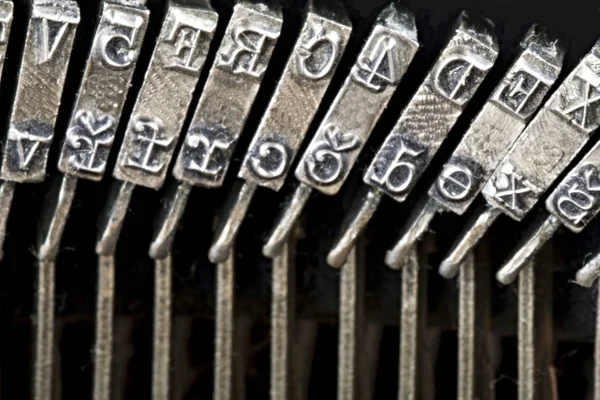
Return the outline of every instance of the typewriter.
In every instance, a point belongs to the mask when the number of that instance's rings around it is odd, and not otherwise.
[[[600,274],[600,142],[600,6],[593,2],[433,0],[0,0],[0,144],[0,396],[7,399],[296,399],[330,398],[347,399],[600,399],[600,319],[595,278]]]

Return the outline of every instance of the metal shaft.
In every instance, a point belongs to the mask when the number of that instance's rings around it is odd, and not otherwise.
[[[534,225],[530,232],[523,241],[519,244],[516,252],[512,254],[509,258],[498,271],[495,278],[501,283],[505,285],[512,283],[516,279],[520,272],[525,266],[527,261],[537,253],[543,246],[551,238],[561,225],[560,221],[552,215],[543,215]]]
[[[347,261],[341,269],[340,280],[339,318],[338,369],[337,399],[344,400],[352,400],[357,399],[360,389],[358,385],[362,371],[361,365],[363,361],[361,357],[362,342],[364,333],[364,278],[364,266],[360,262],[357,249],[353,248]]]
[[[98,283],[96,307],[96,319],[94,353],[94,373],[93,400],[111,400],[111,382],[113,355],[113,335],[114,313],[114,284],[115,266],[114,257],[110,256],[98,256]]]
[[[490,273],[488,265],[476,265],[474,253],[469,253],[461,264],[459,274],[459,314],[458,337],[458,399],[494,399],[494,372],[490,354],[491,329],[490,324]]]
[[[440,275],[449,279],[454,277],[458,271],[460,265],[466,256],[473,251],[476,246],[500,214],[501,216],[501,211],[497,209],[485,206],[476,211],[474,215],[470,218],[462,232],[454,243],[449,253],[440,265],[439,270]]]
[[[552,302],[547,300],[552,297],[552,272],[543,269],[545,264],[531,260],[519,274],[518,295],[518,368],[519,372],[518,381],[519,400],[554,399],[558,397],[556,382],[557,377],[553,366],[554,356]]]
[[[152,400],[168,400],[170,396],[171,344],[171,308],[172,286],[172,260],[170,255],[166,259],[155,261],[154,290],[153,350],[152,371]]]
[[[399,269],[408,261],[409,257],[412,253],[417,242],[429,227],[429,223],[439,210],[439,206],[436,201],[428,197],[426,197],[417,205],[401,234],[400,239],[386,254],[385,263],[390,267],[394,269]]]
[[[233,386],[233,365],[234,307],[234,259],[233,252],[230,252],[228,259],[224,262],[217,265],[217,270],[215,334],[214,379],[213,398],[216,400],[229,400],[232,398]]]

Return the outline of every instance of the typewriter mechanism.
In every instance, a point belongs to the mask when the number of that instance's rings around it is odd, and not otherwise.
[[[326,397],[342,400],[393,399],[600,399],[600,299],[596,283],[600,267],[600,141],[600,6],[594,2],[431,0],[0,0],[0,214],[0,397],[7,399],[299,400]]]

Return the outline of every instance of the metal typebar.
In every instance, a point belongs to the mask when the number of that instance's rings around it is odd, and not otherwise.
[[[200,0],[196,2],[169,2],[166,15],[143,83],[131,114],[113,174],[116,179],[111,196],[108,200],[105,212],[101,220],[100,230],[95,252],[102,255],[110,255],[114,254],[133,190],[138,185],[158,190],[163,183],[192,99],[217,24],[218,16],[207,0]],[[190,33],[194,39],[189,41]]]
[[[274,0],[263,3],[252,1],[240,1],[236,5],[193,117],[174,165],[173,176],[177,179],[165,202],[165,207],[158,216],[157,230],[151,244],[149,253],[152,258],[159,259],[169,252],[175,236],[176,229],[186,207],[192,187],[199,186],[213,188],[222,187],[237,142],[241,135],[272,56],[275,45],[279,37],[283,21],[279,5]],[[245,187],[242,196],[243,203],[234,208],[236,217],[245,212],[238,207],[247,207],[254,190],[250,187]],[[212,258],[214,262],[222,261],[228,255],[224,253],[224,257]],[[226,223],[222,217],[219,223]]]
[[[418,49],[417,32],[414,17],[410,11],[392,3],[380,13],[350,73],[327,112],[310,144],[300,160],[295,172],[296,179],[300,182],[290,200],[286,201],[282,211],[263,249],[263,255],[272,258],[279,253],[306,203],[311,192],[315,189],[327,195],[334,195],[338,193],[350,172],[381,114],[385,108]]]
[[[427,210],[447,211],[460,215],[464,214],[478,196],[485,183],[507,154],[534,114],[542,104],[545,96],[558,77],[561,70],[564,56],[564,48],[557,39],[535,24],[525,36],[521,44],[521,50],[515,60],[480,111],[443,167],[427,194]],[[404,227],[401,240],[386,254],[386,264],[396,268],[402,265],[406,249],[410,249],[426,230],[433,217],[431,211],[409,219],[412,223]]]
[[[334,0],[314,3],[310,0],[302,29],[271,99],[239,171],[238,178],[244,181],[244,185],[235,185],[230,197],[229,206],[224,209],[209,254],[211,261],[217,262],[225,258],[235,238],[256,189],[261,186],[277,191],[283,187],[287,174],[312,121],[341,58],[351,32],[351,25],[341,4]]]
[[[449,38],[428,74],[402,113],[396,124],[373,159],[363,178],[365,185],[362,193],[356,199],[342,226],[342,230],[328,256],[328,264],[339,267],[343,262],[349,250],[354,244],[359,234],[363,231],[374,214],[382,197],[386,195],[398,202],[404,201],[440,147],[498,57],[498,43],[493,31],[493,24],[488,20],[472,17],[463,12],[456,22]]]
[[[488,208],[471,217],[474,221],[479,220],[482,214],[505,214],[518,221],[522,220],[533,208],[546,190],[552,185],[559,175],[572,161],[588,141],[591,135],[600,124],[600,108],[593,104],[588,104],[589,96],[600,89],[600,40],[594,46],[562,83],[529,124],[482,189]],[[458,237],[449,255],[443,263],[446,270],[454,269],[452,264],[459,263],[475,246],[493,223],[493,219],[488,218],[486,224],[473,224]],[[491,213],[492,208],[499,210]]]

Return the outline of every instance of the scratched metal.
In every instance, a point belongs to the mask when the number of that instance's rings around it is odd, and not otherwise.
[[[278,5],[246,1],[242,1],[236,4],[196,110],[192,121],[185,137],[174,167],[173,174],[178,181],[194,186],[221,187],[237,141],[242,131],[269,62],[275,45],[279,37],[282,24],[281,12]]]
[[[534,26],[529,31],[521,44],[522,50],[513,64],[475,119],[457,147],[443,168],[435,183],[430,188],[429,195],[439,202],[446,209],[462,215],[476,198],[484,184],[507,153],[530,119],[540,106],[546,94],[558,77],[561,70],[565,49],[561,43],[538,26]]]
[[[140,185],[156,189],[161,187],[165,179],[168,167],[181,131],[212,40],[218,17],[207,0],[200,0],[196,2],[170,2],[147,72],[128,123],[124,140],[112,175],[117,179],[115,192],[120,194],[109,199],[101,227],[96,250],[99,254],[109,255],[114,252],[134,185]]]
[[[158,217],[157,229],[149,251],[150,256],[157,259],[164,257],[170,249],[178,223],[185,209],[192,186],[220,187],[227,171],[236,143],[242,131],[270,60],[282,26],[281,10],[277,4],[257,3],[242,0],[235,7],[193,117],[173,169],[173,175],[178,181],[176,189],[171,190],[165,203],[167,206]],[[215,257],[216,262],[224,259]],[[249,205],[249,198],[245,203]]]
[[[160,35],[144,80],[133,109],[113,174],[116,179],[156,189],[162,186],[195,90],[219,18],[207,0],[194,3],[184,3],[170,2]]]
[[[97,181],[102,179],[126,98],[143,40],[149,17],[149,12],[144,6],[141,1],[137,4],[115,0],[101,2],[97,26],[67,130],[57,168],[65,175],[58,184],[57,193],[52,193],[46,206],[38,234],[38,259],[51,259],[56,258],[64,229],[67,221],[79,178]]]
[[[45,180],[48,154],[62,95],[67,70],[71,54],[77,26],[80,20],[79,9],[75,1],[67,0],[32,0],[31,5],[30,16],[21,62],[18,80],[7,135],[5,140],[2,164],[0,171],[0,178],[7,181],[36,183]]]
[[[493,24],[486,20],[469,17],[466,13],[462,13],[458,20],[450,38],[430,72],[403,112],[392,131],[378,151],[364,177],[364,183],[384,192],[397,201],[403,201],[428,165],[460,115],[478,88],[498,56],[498,43],[493,31]]]
[[[298,180],[328,195],[334,195],[339,191],[380,116],[412,60],[419,46],[414,16],[407,10],[392,3],[382,11],[377,20],[347,79],[332,104],[300,161],[294,175]]]
[[[489,21],[472,18],[463,12],[459,17],[445,46],[423,82],[402,113],[396,124],[375,156],[363,179],[369,191],[356,199],[342,226],[340,234],[328,255],[328,262],[331,266],[340,267],[344,262],[350,249],[354,244],[358,236],[372,218],[384,193],[400,202],[404,200],[476,91],[485,76],[497,58],[498,52],[497,40],[493,33],[493,26]]]
[[[482,192],[491,206],[499,208],[507,215],[518,221],[522,219],[533,207],[542,195],[573,159],[590,137],[591,133],[600,125],[600,105],[597,101],[600,97],[600,42],[598,42],[560,86],[528,126],[484,187]]]
[[[247,152],[239,172],[238,177],[247,181],[243,186],[235,185],[223,210],[209,255],[212,262],[219,262],[225,260],[241,225],[256,188],[260,185],[276,191],[280,190],[284,183],[290,166],[306,133],[316,113],[349,38],[351,26],[339,3],[334,3],[325,7],[314,7],[311,2],[301,31],[276,88]]]
[[[278,191],[284,184],[285,178],[311,123],[340,60],[351,33],[352,27],[340,3],[333,2],[316,4],[311,1],[302,28],[276,88],[271,98],[237,176],[249,182]]]
[[[339,191],[378,119],[407,69],[418,48],[417,33],[414,17],[409,11],[393,3],[384,9],[379,15],[349,75],[337,94],[311,142],[300,160],[294,175],[300,182],[290,200],[285,202],[281,213],[263,249],[263,254],[270,258],[279,252],[305,205],[311,190],[316,189],[327,195],[334,195]]]
[[[521,44],[522,50],[513,64],[476,117],[428,192],[429,199],[424,202],[433,202],[436,208],[453,212],[462,215],[477,197],[482,187],[522,132],[530,118],[539,107],[548,91],[560,73],[565,48],[542,28],[534,25],[527,33]],[[395,267],[402,264],[408,251],[426,230],[430,224],[415,217],[411,217],[403,229],[400,240],[387,255],[388,264]],[[433,219],[433,214],[424,213],[422,218]]]
[[[11,32],[12,24],[13,20],[14,10],[13,2],[9,0],[2,0],[0,3],[0,76],[4,66],[6,53],[9,37]]]
[[[98,181],[102,179],[118,125],[136,65],[149,19],[149,12],[141,0],[137,5],[130,1],[106,0],[101,3],[98,20],[76,101],[73,106],[70,120],[64,140],[58,166],[60,171],[75,177]]]
[[[441,264],[445,271],[455,271],[462,258],[477,245],[498,215],[503,213],[518,221],[522,220],[586,143],[592,133],[600,124],[600,106],[597,101],[600,97],[600,41],[598,41],[558,88],[521,134],[503,160],[482,189],[482,193],[487,203],[487,210],[480,210],[470,221],[488,221],[483,224],[472,224],[477,230],[466,229],[459,235],[449,255]],[[494,218],[479,218],[486,213]],[[454,273],[444,273],[449,276]]]

